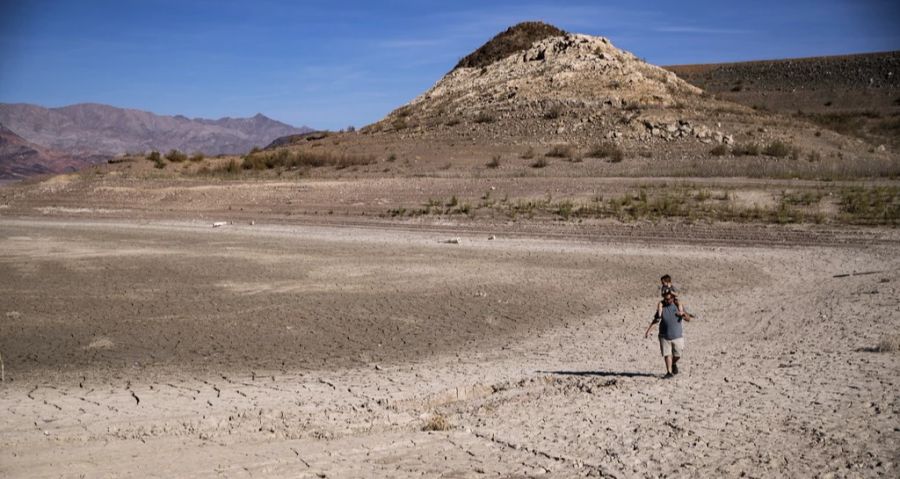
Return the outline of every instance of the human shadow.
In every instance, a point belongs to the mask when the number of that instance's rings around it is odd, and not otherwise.
[[[578,376],[585,377],[589,376],[604,377],[657,377],[657,374],[642,372],[614,371],[601,371],[538,371],[538,373],[571,376]]]

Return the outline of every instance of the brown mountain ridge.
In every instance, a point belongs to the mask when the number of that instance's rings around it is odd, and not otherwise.
[[[245,153],[254,147],[262,147],[278,137],[312,131],[307,127],[297,128],[271,119],[259,113],[251,118],[191,119],[180,115],[166,116],[138,110],[119,108],[107,105],[86,103],[57,108],[49,108],[28,104],[0,104],[0,122],[26,142],[41,149],[53,150],[56,163],[46,165],[47,172],[59,172],[106,160],[117,155],[154,150],[163,151],[174,149],[189,153],[200,152],[210,155]],[[30,167],[20,171],[44,171],[41,167],[42,155],[31,155],[28,163]],[[21,164],[21,159],[0,155],[0,165]],[[64,156],[70,160],[62,170],[59,166]]]

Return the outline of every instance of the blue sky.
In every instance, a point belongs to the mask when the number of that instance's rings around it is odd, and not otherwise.
[[[871,1],[797,0],[741,2],[705,1],[470,1],[392,1],[82,0],[78,1],[0,0],[0,102],[34,103],[51,107],[83,102],[97,102],[167,114],[209,118],[250,116],[258,112],[287,123],[334,129],[373,122],[430,87],[461,58],[507,27],[524,20],[542,20],[569,31],[606,36],[615,44],[655,64],[699,63],[900,50],[900,1]]]

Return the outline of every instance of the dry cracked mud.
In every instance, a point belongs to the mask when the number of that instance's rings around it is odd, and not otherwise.
[[[577,236],[459,234],[460,244],[449,244],[446,229],[258,224],[211,229],[206,221],[0,218],[0,347],[7,381],[0,386],[0,474],[9,477],[185,476],[272,477],[710,477],[896,477],[900,460],[900,402],[897,395],[900,354],[876,350],[879,343],[897,330],[897,243],[842,242],[781,246],[750,241],[721,245],[631,242],[616,238],[587,241]],[[684,288],[683,298],[700,317],[686,326],[687,347],[683,370],[674,380],[663,380],[657,341],[642,337],[656,298],[656,277],[669,271]],[[448,431],[422,431],[435,416],[447,420]]]

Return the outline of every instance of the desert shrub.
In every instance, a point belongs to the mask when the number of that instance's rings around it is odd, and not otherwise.
[[[188,157],[186,154],[181,152],[176,149],[171,149],[164,157],[171,162],[176,163],[187,161]]]
[[[531,164],[531,167],[536,168],[543,168],[549,165],[549,163],[546,159],[542,158],[540,158]]]
[[[494,169],[498,168],[500,165],[501,156],[500,155],[496,155],[492,157],[492,159],[485,165],[489,168]]]
[[[590,152],[588,156],[596,158],[608,158],[610,162],[615,163],[623,161],[624,157],[624,153],[618,145],[608,142],[604,142],[594,147]]]
[[[564,158],[574,156],[574,148],[569,145],[556,145],[546,152],[545,155],[547,157]]]
[[[495,121],[494,116],[487,112],[482,111],[474,118],[474,122],[480,124],[487,123],[491,123]]]
[[[448,120],[445,124],[448,126],[455,126],[459,124],[460,122],[460,120],[456,118],[455,118]]]
[[[406,105],[396,109],[395,113],[397,117],[404,118],[409,116],[412,112],[412,107],[408,105]]]
[[[575,209],[575,204],[570,200],[565,200],[557,203],[555,209],[555,213],[562,217],[563,219],[568,220],[572,215]]]
[[[710,150],[710,154],[713,156],[720,157],[726,155],[729,151],[727,146],[723,144],[719,144]]]
[[[375,163],[376,159],[371,156],[362,156],[345,154],[341,155],[324,152],[298,151],[294,152],[284,149],[273,152],[252,154],[245,156],[240,167],[245,170],[257,170],[287,168],[292,169],[303,167],[321,167],[330,166],[341,169],[353,166],[369,165]]]
[[[404,116],[393,120],[391,124],[394,130],[402,130],[407,128],[408,124]]]
[[[534,149],[530,146],[525,152],[521,154],[520,158],[525,159],[531,159],[534,157],[535,153]]]
[[[147,160],[155,162],[159,162],[161,160],[161,156],[159,152],[157,151],[151,151],[146,157]]]
[[[395,162],[397,159],[397,155],[394,153],[390,153],[386,160],[386,161],[391,162]]]
[[[223,169],[224,172],[230,174],[234,174],[239,172],[240,168],[236,160],[232,158],[225,166]]]
[[[262,156],[256,155],[249,155],[244,157],[241,166],[242,169],[247,170],[262,170],[266,168],[265,160]]]
[[[563,108],[559,105],[554,105],[544,112],[543,117],[548,120],[558,119],[563,113]]]
[[[422,428],[423,431],[446,431],[451,430],[452,426],[445,416],[438,414],[434,414],[426,421]]]
[[[203,161],[205,157],[203,153],[201,152],[196,152],[188,159],[192,162],[199,162]]]
[[[810,206],[819,203],[823,195],[821,192],[813,191],[805,191],[801,192],[782,192],[782,201],[788,205],[797,206]]]
[[[769,156],[781,158],[786,157],[792,154],[794,147],[780,140],[775,140],[766,145],[762,150],[762,154]]]
[[[883,337],[879,342],[875,349],[878,352],[886,353],[891,352],[895,352],[900,351],[900,335],[893,334],[895,335],[887,335]]]
[[[851,220],[855,222],[886,224],[900,224],[900,188],[884,186],[886,187],[850,188],[842,190],[840,205],[843,212],[850,216]]]
[[[810,162],[817,162],[821,161],[822,157],[821,155],[818,151],[814,150],[809,152],[807,156],[807,160]]]
[[[748,143],[744,144],[739,144],[735,145],[732,149],[732,153],[736,156],[758,156],[761,150],[758,144],[752,143]]]
[[[702,189],[698,191],[697,192],[694,197],[694,200],[701,203],[708,200],[712,197],[711,193],[707,190],[706,189]]]

